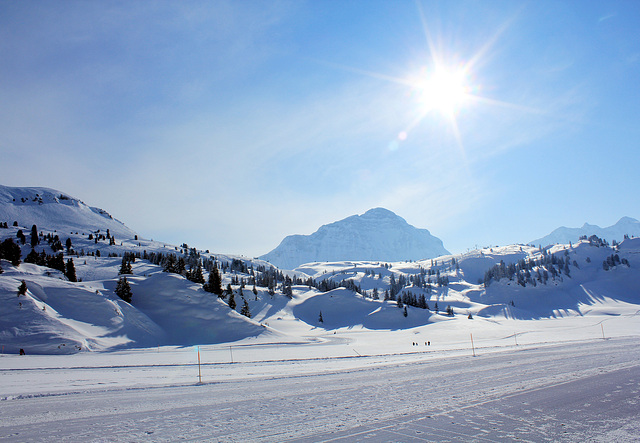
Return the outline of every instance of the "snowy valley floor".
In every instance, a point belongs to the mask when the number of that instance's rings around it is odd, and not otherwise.
[[[504,339],[478,346],[475,358],[469,346],[443,348],[408,345],[404,352],[375,354],[357,350],[354,330],[351,338],[330,337],[325,342],[277,344],[243,342],[233,345],[201,346],[202,384],[198,384],[197,350],[168,347],[107,353],[82,353],[68,356],[1,356],[0,361],[0,441],[475,441],[637,441],[640,437],[640,349],[638,335],[564,341],[562,336],[548,342],[509,344]]]

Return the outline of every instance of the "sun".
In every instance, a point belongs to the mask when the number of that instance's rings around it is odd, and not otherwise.
[[[418,94],[418,99],[424,112],[437,111],[446,116],[451,117],[467,102],[470,97],[470,88],[467,81],[465,68],[455,68],[444,66],[437,66],[430,70],[424,69],[420,76],[414,83],[415,90]]]

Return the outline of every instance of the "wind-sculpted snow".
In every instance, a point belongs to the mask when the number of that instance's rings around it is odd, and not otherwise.
[[[417,260],[441,256],[449,253],[444,247],[441,240],[431,235],[428,230],[416,228],[410,225],[403,219],[392,212],[382,208],[374,208],[361,215],[354,215],[343,220],[322,226],[312,235],[292,235],[285,238],[279,246],[261,258],[282,269],[293,269],[302,264],[312,262],[358,260],[375,260],[386,261]]]

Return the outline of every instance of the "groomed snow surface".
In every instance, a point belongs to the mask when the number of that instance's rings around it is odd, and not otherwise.
[[[107,353],[83,353],[54,356],[1,356],[0,441],[477,441],[636,441],[640,436],[640,355],[638,336],[595,338],[602,330],[599,325],[574,319],[563,320],[518,321],[506,326],[531,328],[515,337],[485,336],[475,329],[475,358],[470,343],[462,343],[462,335],[450,337],[443,330],[420,335],[419,340],[432,339],[431,347],[399,342],[419,339],[406,331],[391,345],[382,335],[358,338],[358,332],[339,331],[334,339],[313,344],[259,343],[244,342],[200,347],[200,368],[197,347],[167,347]],[[604,331],[640,330],[638,317],[604,320]]]

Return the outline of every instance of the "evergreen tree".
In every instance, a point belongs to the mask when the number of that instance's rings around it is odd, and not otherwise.
[[[408,315],[407,308],[408,307],[404,306],[403,315],[405,317],[409,316]]]
[[[118,273],[120,275],[126,274],[127,275],[133,274],[131,264],[125,255],[122,260],[121,266]]]
[[[26,243],[26,238],[22,230],[20,228],[17,232],[16,236],[21,243],[24,244]]]
[[[292,287],[292,281],[290,277],[286,275],[282,290],[283,294],[289,298],[293,298]]]
[[[319,315],[318,321],[321,323],[323,323],[323,318],[322,313],[320,310]]]
[[[77,280],[75,268],[73,261],[74,260],[70,258],[67,262],[66,264],[65,275],[70,282],[77,282]]]
[[[121,277],[118,281],[115,289],[115,293],[123,300],[128,303],[131,303],[132,299],[132,292],[129,284],[126,277]]]
[[[22,280],[20,285],[18,288],[18,296],[22,295],[26,295],[27,290],[27,286],[25,280]]]
[[[31,244],[32,248],[33,248],[40,243],[39,242],[37,226],[35,224],[32,226],[31,233]]]
[[[242,308],[240,313],[245,316],[249,318],[251,318],[250,310],[249,307],[248,302],[244,299]]]
[[[192,281],[196,283],[202,284],[206,283],[203,274],[202,267],[198,262],[198,264],[195,271],[192,276]]]
[[[166,272],[175,273],[176,271],[176,267],[177,263],[176,262],[176,258],[174,254],[169,254],[166,259],[163,267],[163,271]]]
[[[70,238],[67,238],[65,245],[67,250],[67,254],[70,254],[71,252],[72,242]]]
[[[235,311],[236,305],[235,299],[233,291],[230,291],[229,295],[228,306]],[[230,284],[229,287],[230,289]]]
[[[64,274],[66,272],[66,268],[62,253],[53,256],[49,256],[47,259],[47,267],[58,270]]]
[[[225,298],[233,295],[233,291],[230,283],[229,283],[226,288],[223,295],[223,298]]]
[[[177,262],[176,266],[176,270],[175,272],[182,275],[185,273],[186,269],[186,263],[183,257],[180,257]]]
[[[15,243],[12,238],[6,238],[0,245],[0,259],[4,259],[10,261],[13,266],[18,266],[21,261],[21,250],[18,244]]]
[[[223,293],[221,285],[221,278],[217,266],[214,264],[213,268],[209,274],[209,278],[208,282],[205,286],[205,290],[209,292],[213,293],[222,298]]]

